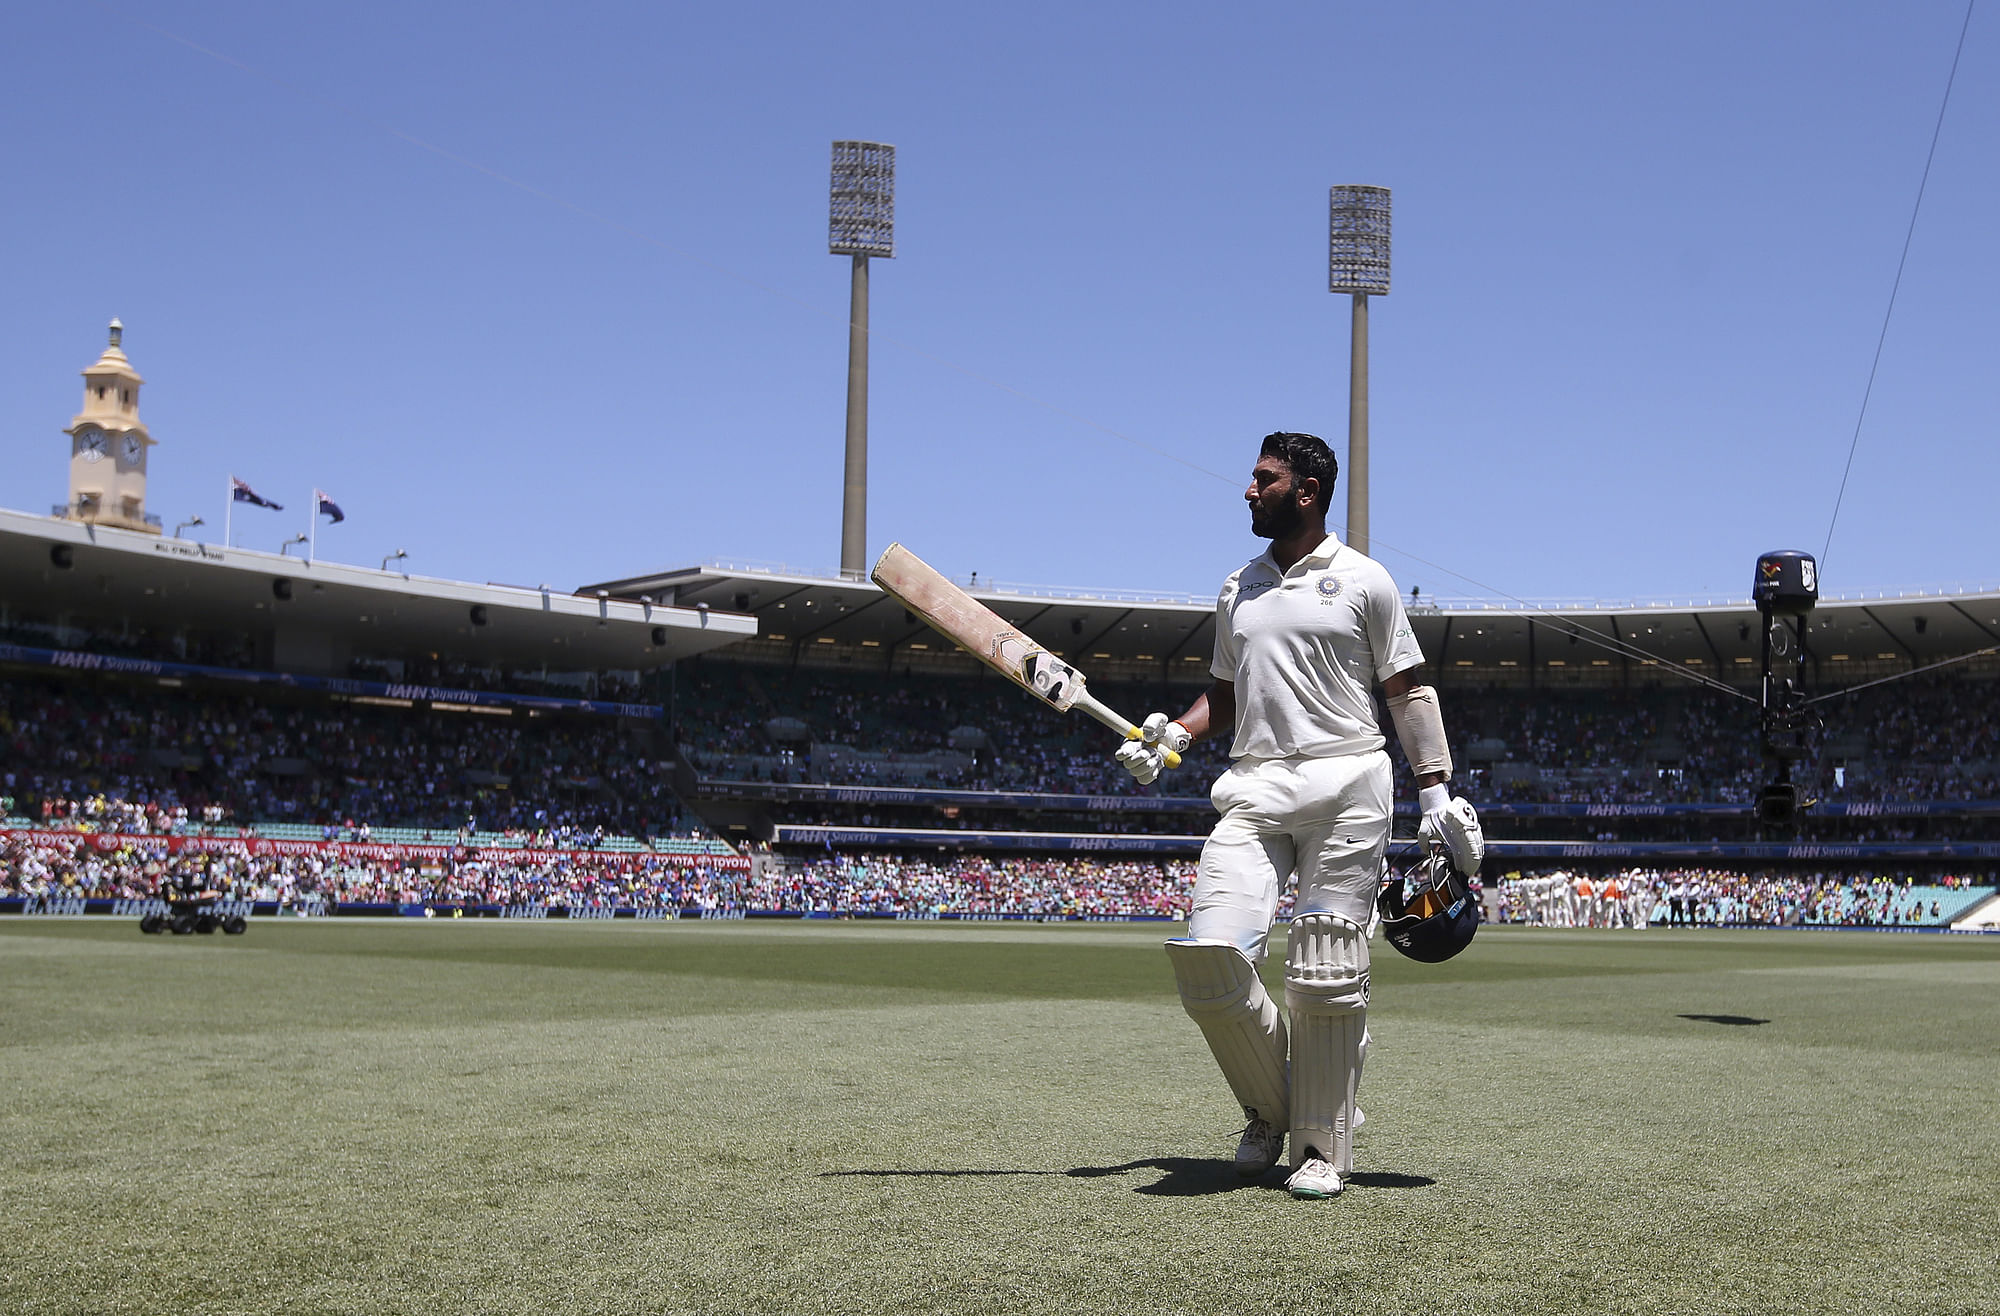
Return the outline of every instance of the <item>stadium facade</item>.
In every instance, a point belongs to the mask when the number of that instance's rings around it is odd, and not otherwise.
[[[467,708],[511,718],[609,717],[644,729],[609,742],[668,773],[678,803],[736,849],[794,856],[862,851],[1191,856],[1212,819],[1200,765],[1181,773],[1183,794],[1139,791],[1095,773],[1109,757],[1100,731],[1067,726],[1012,692],[871,583],[845,575],[712,563],[556,589],[444,580],[239,548],[168,533],[143,507],[143,467],[154,446],[137,419],[137,375],[115,344],[86,374],[85,410],[72,424],[71,499],[48,516],[0,509],[0,673],[19,691],[72,689],[156,710],[161,691],[287,702],[292,709],[411,717]],[[2000,871],[2000,802],[1967,796],[1961,781],[2000,779],[2000,758],[1953,749],[1949,769],[1892,791],[1817,801],[1800,834],[1773,837],[1757,827],[1745,798],[1705,797],[1683,785],[1721,745],[1738,761],[1755,738],[1755,703],[1716,692],[1755,688],[1761,629],[1745,599],[1537,607],[1409,599],[1409,612],[1438,684],[1458,709],[1459,757],[1505,862],[1579,865],[1813,865]],[[1138,708],[1175,706],[1206,681],[1215,623],[1211,599],[1134,590],[1064,590],[963,581],[980,600]],[[1948,697],[1983,707],[2000,669],[2000,592],[1923,593],[1824,600],[1810,620],[1808,675],[1828,694],[1950,661]],[[1691,699],[1716,703],[1711,740],[1657,727],[1612,766],[1564,777],[1564,747],[1518,731],[1516,712],[1543,706],[1638,709],[1643,724]],[[1863,729],[1825,737],[1821,756],[1861,781],[1889,776]],[[242,819],[250,828],[320,826],[339,791],[315,788],[285,800],[286,819]],[[246,767],[296,781],[340,775],[306,744]],[[477,796],[498,776],[465,741],[441,799]],[[82,749],[84,776],[138,794],[148,789],[147,763],[93,764]],[[44,767],[13,749],[6,763],[11,796]],[[87,485],[130,448],[137,482]],[[941,722],[941,744],[889,743]],[[152,762],[174,769],[185,756],[164,748]],[[921,717],[897,712],[915,698],[932,701]],[[645,807],[616,815],[647,831]],[[1571,796],[1532,789],[1557,778]]]

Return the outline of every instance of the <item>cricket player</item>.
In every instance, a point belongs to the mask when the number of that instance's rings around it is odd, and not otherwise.
[[[1176,720],[1155,712],[1116,757],[1143,784],[1159,777],[1168,749],[1181,752],[1196,739],[1230,735],[1232,764],[1210,791],[1221,817],[1202,850],[1186,937],[1166,943],[1184,1005],[1202,1031],[1248,1122],[1235,1158],[1239,1174],[1255,1178],[1279,1162],[1288,1132],[1293,1145],[1289,1190],[1300,1198],[1333,1198],[1351,1174],[1356,1091],[1367,1045],[1369,946],[1366,934],[1383,881],[1392,814],[1390,762],[1376,715],[1372,688],[1379,683],[1421,791],[1422,831],[1475,869],[1481,840],[1471,805],[1449,797],[1450,755],[1435,693],[1415,678],[1423,658],[1387,570],[1327,532],[1326,521],[1338,469],[1325,442],[1309,434],[1275,433],[1264,438],[1246,493],[1253,534],[1271,541],[1269,550],[1227,578],[1218,597],[1210,689]],[[1257,974],[1280,895],[1295,877],[1297,889],[1285,963],[1289,1029]]]
[[[1629,925],[1636,930],[1649,927],[1655,900],[1655,893],[1649,876],[1637,868],[1628,872]]]
[[[1602,880],[1597,887],[1597,903],[1594,926],[1614,929],[1620,926],[1625,894],[1615,874]]]

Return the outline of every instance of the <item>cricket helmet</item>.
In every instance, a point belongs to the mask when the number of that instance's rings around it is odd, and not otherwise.
[[[1405,956],[1421,962],[1436,963],[1450,959],[1471,943],[1481,919],[1480,901],[1471,890],[1471,877],[1455,868],[1443,846],[1421,845],[1421,858],[1400,873],[1390,865],[1377,903],[1386,940]]]

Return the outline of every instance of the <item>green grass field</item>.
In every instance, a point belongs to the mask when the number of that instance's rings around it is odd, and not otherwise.
[[[1379,947],[1357,1185],[1331,1203],[1291,1200],[1279,1174],[1245,1187],[1227,1167],[1240,1119],[1174,994],[1157,927],[1069,926],[255,922],[245,938],[143,938],[131,922],[92,920],[0,923],[0,1309],[11,1313],[1120,1312],[1990,1313],[2000,1309],[2000,940],[1863,934],[1484,931],[1459,962],[1421,967]]]

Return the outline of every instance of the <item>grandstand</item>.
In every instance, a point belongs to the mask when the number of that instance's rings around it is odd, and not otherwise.
[[[596,594],[438,580],[231,548],[71,520],[0,511],[0,753],[4,753],[5,881],[15,899],[127,900],[151,895],[164,875],[196,867],[241,897],[291,906],[457,902],[598,904],[612,890],[629,903],[650,903],[691,880],[711,886],[750,865],[732,844],[689,832],[670,784],[675,758],[663,707],[676,661],[755,633],[748,618]]]
[[[513,904],[731,909],[948,915],[1172,916],[1212,813],[1205,794],[1225,751],[1207,744],[1158,787],[1139,787],[1112,764],[1102,730],[1028,701],[865,582],[795,571],[719,564],[554,590],[426,579],[22,513],[0,511],[0,728],[11,900],[132,899],[177,864],[218,865],[247,899],[381,906]],[[1761,780],[1753,704],[1685,679],[1689,671],[1743,690],[1755,680],[1757,615],[1746,601],[1503,607],[1412,599],[1410,611],[1448,709],[1463,784],[1486,818],[1500,874],[1688,869],[1845,892],[1894,876],[1900,902],[1817,900],[1836,926],[1936,904],[1920,891],[1990,889],[2000,863],[2000,662],[1981,652],[2000,637],[2000,594],[1966,592],[1825,601],[1812,620],[1810,673],[1819,694],[1963,657],[1949,669],[1830,700],[1803,777],[1814,803],[1794,833],[1767,834],[1748,807]],[[1089,672],[1095,687],[1124,708],[1180,707],[1205,682],[1213,609],[1200,598],[988,584],[977,596]]]

